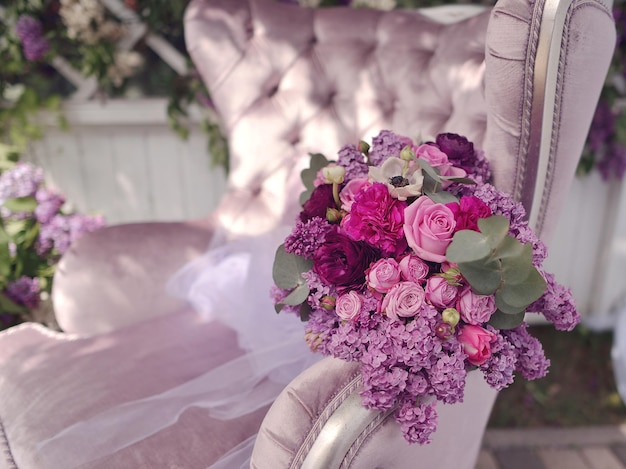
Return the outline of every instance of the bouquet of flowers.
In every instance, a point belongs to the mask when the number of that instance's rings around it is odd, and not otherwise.
[[[45,186],[43,170],[29,163],[18,163],[0,175],[0,330],[12,325],[24,318],[32,320],[32,314],[50,294],[55,267],[60,257],[76,239],[86,232],[91,232],[105,225],[104,220],[101,216],[87,216],[64,209],[65,201],[63,196]]]
[[[277,311],[290,311],[308,321],[305,338],[312,351],[360,363],[363,382],[362,401],[367,408],[385,410],[396,408],[395,416],[408,443],[428,443],[437,423],[436,402],[452,403],[462,402],[467,373],[478,369],[493,388],[500,389],[512,384],[516,371],[529,380],[545,376],[549,365],[539,341],[530,335],[524,322],[525,312],[541,313],[560,330],[572,330],[579,320],[570,291],[555,282],[554,276],[541,270],[547,249],[528,226],[523,207],[489,183],[490,172],[487,160],[466,138],[455,134],[439,134],[435,141],[417,145],[407,138],[385,130],[373,139],[372,147],[363,142],[341,148],[336,162],[330,162],[321,154],[312,155],[311,167],[301,173],[307,190],[301,196],[303,208],[290,235],[277,250],[273,273],[276,286],[272,292]]]

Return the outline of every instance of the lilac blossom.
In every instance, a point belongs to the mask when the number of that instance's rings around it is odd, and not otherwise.
[[[311,260],[316,249],[323,244],[326,235],[333,227],[327,220],[320,217],[314,217],[306,221],[298,220],[292,232],[285,240],[285,251]]]
[[[556,282],[554,274],[544,272],[543,274],[547,284],[546,290],[541,297],[526,309],[529,311],[542,313],[548,321],[552,322],[557,330],[570,331],[580,322],[580,317],[576,309],[575,302],[571,290]]]
[[[379,166],[390,157],[399,157],[402,149],[406,146],[413,143],[407,138],[396,134],[387,130],[382,130],[372,141],[372,145],[369,152],[369,159],[370,165]]]
[[[35,194],[35,198],[38,203],[34,213],[36,220],[42,224],[49,223],[52,219],[59,211],[65,202],[65,198],[61,195],[45,187],[40,187]]]
[[[71,214],[69,215],[57,214],[47,223],[41,226],[37,242],[36,249],[39,255],[44,255],[54,249],[61,255],[66,252],[70,245],[85,233],[94,231],[104,226],[104,219],[100,216],[87,216],[79,214]]]
[[[29,163],[25,163],[19,162],[12,168],[3,172],[0,176],[0,203],[4,203],[8,199],[34,196],[44,181],[43,170]]]
[[[416,405],[414,400],[406,399],[401,404],[396,413],[396,419],[399,423],[405,439],[410,443],[414,443],[425,444],[430,442],[430,436],[436,429],[438,419],[436,409],[436,403],[424,404],[420,404]]]
[[[31,16],[27,15],[21,15],[18,19],[15,25],[15,31],[22,44],[25,57],[30,61],[35,61],[41,59],[49,49],[50,45],[46,38],[43,35],[43,30],[42,25],[38,20]]]
[[[527,330],[527,325],[524,324],[512,330],[506,330],[501,332],[513,346],[517,354],[516,370],[520,372],[526,379],[532,380],[544,377],[547,374],[550,362],[545,356],[542,346],[539,340],[531,335]]]
[[[337,164],[344,167],[346,169],[345,182],[358,178],[367,178],[369,171],[369,167],[366,162],[363,154],[353,145],[346,145],[339,150]]]
[[[496,335],[496,339],[491,345],[491,357],[479,367],[483,373],[486,382],[492,387],[498,390],[502,390],[512,384],[514,379],[514,373],[516,369],[517,353],[514,346],[497,330],[490,326],[486,328]]]
[[[30,309],[34,309],[39,305],[40,299],[40,288],[39,279],[23,276],[18,279],[10,283],[6,288],[5,293],[7,297],[16,303]]]

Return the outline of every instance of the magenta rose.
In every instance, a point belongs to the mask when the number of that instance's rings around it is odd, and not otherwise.
[[[386,185],[379,183],[375,183],[370,186],[364,188],[356,194],[349,216],[344,218],[342,227],[352,239],[365,241],[369,244],[380,249],[384,256],[401,254],[406,248],[406,241],[403,235],[404,213],[407,202],[392,198]]]
[[[400,281],[400,268],[398,263],[395,259],[389,258],[387,259],[382,259],[373,264],[366,272],[367,283],[370,288],[380,293],[387,293],[394,285]]]
[[[356,194],[364,187],[370,184],[368,178],[355,178],[346,183],[341,191],[340,195],[341,207],[344,211],[350,212]]]
[[[424,289],[419,285],[412,282],[401,282],[394,285],[389,291],[383,299],[381,306],[381,310],[390,318],[396,320],[400,318],[408,318],[413,317],[418,314],[423,305],[425,297]]]
[[[491,316],[496,310],[495,300],[493,295],[481,295],[474,293],[470,287],[466,287],[460,292],[457,304],[457,309],[459,312],[463,321],[469,324],[482,324],[488,322]]]
[[[338,297],[336,301],[336,313],[342,320],[352,320],[359,316],[363,303],[361,295],[353,290]]]
[[[327,233],[324,242],[315,252],[313,256],[313,269],[327,285],[335,285],[340,292],[347,290],[365,288],[365,270],[380,257],[378,251],[362,241],[356,241],[338,231],[337,227],[335,227]]]
[[[448,308],[454,305],[457,299],[458,293],[458,287],[449,283],[446,279],[440,276],[433,276],[428,279],[425,288],[426,299],[434,306],[442,308]]]
[[[444,262],[446,249],[451,242],[456,228],[454,213],[445,205],[436,203],[426,196],[422,196],[406,208],[404,214],[405,220],[404,231],[408,244],[421,259],[434,262]]]
[[[305,222],[315,217],[326,219],[326,214],[327,208],[337,208],[334,201],[333,194],[333,188],[332,184],[322,184],[314,189],[309,199],[304,203],[303,208],[300,214],[300,220]]]
[[[449,203],[445,205],[454,213],[457,228],[456,226],[457,231],[466,229],[468,230],[479,231],[477,223],[479,219],[491,217],[492,213],[490,207],[485,204],[482,200],[474,196],[463,196],[458,203]]]
[[[400,260],[399,265],[401,272],[402,280],[410,281],[421,285],[428,275],[430,271],[428,264],[418,257],[412,254],[410,254],[405,256]]]
[[[486,362],[491,357],[491,344],[495,339],[496,337],[494,333],[475,325],[466,325],[461,328],[457,338],[458,342],[461,344],[468,357],[468,361],[474,365],[479,366]]]

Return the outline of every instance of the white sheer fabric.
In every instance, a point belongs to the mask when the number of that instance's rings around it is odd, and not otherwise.
[[[40,444],[39,450],[47,468],[77,467],[118,451],[144,439],[175,423],[185,410],[191,407],[205,408],[212,417],[224,420],[235,418],[254,411],[272,402],[287,383],[320,358],[309,350],[303,339],[304,326],[300,321],[289,315],[276,315],[269,294],[272,283],[271,271],[275,250],[285,237],[286,229],[280,229],[270,234],[226,242],[217,247],[215,243],[204,255],[185,266],[171,281],[169,287],[171,293],[187,299],[206,320],[218,320],[237,331],[239,346],[248,353],[166,392],[119,405],[88,420],[79,422]],[[255,438],[250,438],[239,445],[209,468],[216,469],[248,467]],[[73,448],[81,448],[77,455]]]

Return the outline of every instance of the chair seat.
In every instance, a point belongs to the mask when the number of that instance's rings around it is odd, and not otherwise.
[[[202,322],[193,311],[184,311],[147,321],[90,339],[50,332],[37,324],[27,323],[0,334],[3,346],[0,362],[0,452],[0,469],[59,469],[58,465],[42,459],[37,454],[37,445],[72,424],[125,402],[151,395],[183,383],[241,354],[233,331],[217,322]],[[263,409],[239,419],[221,421],[210,418],[205,409],[191,408],[184,412],[177,423],[140,442],[109,456],[79,467],[117,469],[134,468],[206,468],[220,456],[256,432],[267,409]],[[68,459],[66,467],[76,467]],[[72,453],[80,455],[80,446]]]

